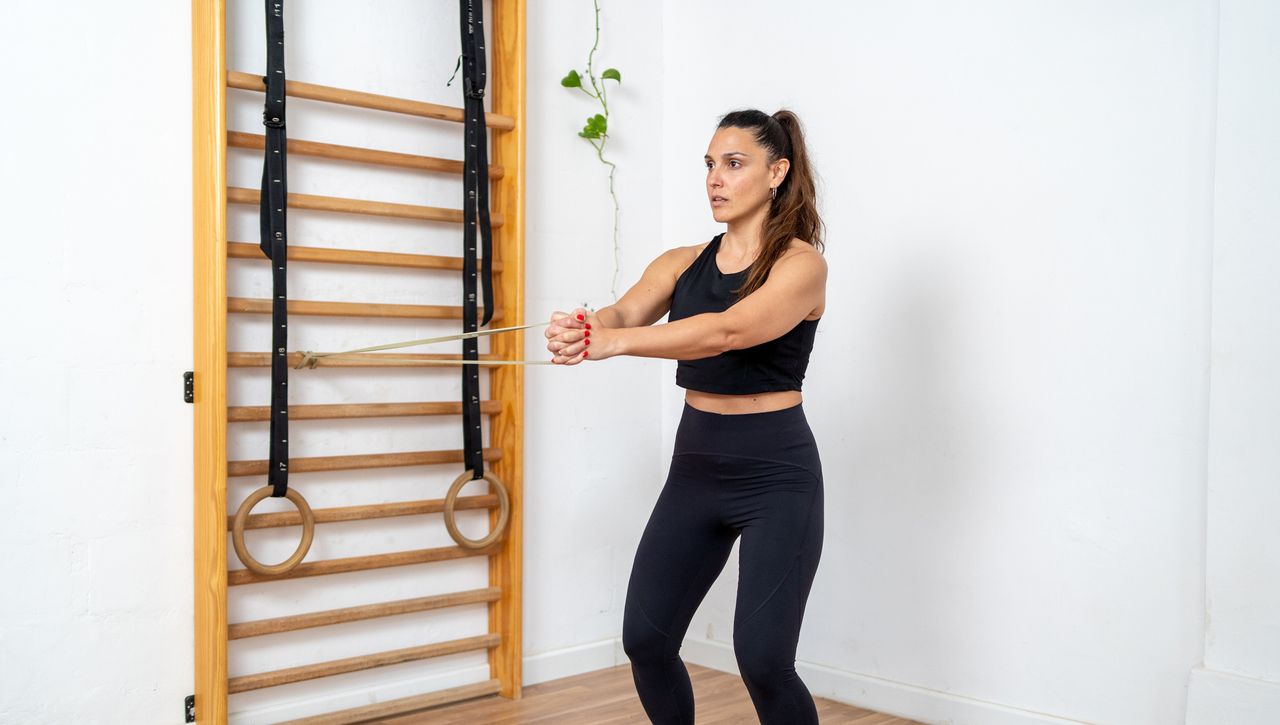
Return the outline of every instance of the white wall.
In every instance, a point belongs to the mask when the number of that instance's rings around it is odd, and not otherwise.
[[[5,501],[0,526],[0,723],[118,722],[123,723],[181,722],[182,698],[192,689],[191,414],[181,397],[181,371],[191,368],[190,13],[182,2],[67,7],[33,3],[7,4],[0,27],[0,60],[15,76],[0,122],[5,148],[0,173],[0,198],[4,198],[4,263],[0,267],[0,302],[6,331],[0,346],[0,478]]]
[[[824,459],[827,535],[798,651],[811,690],[928,721],[984,724],[1061,719],[1154,725],[1182,721],[1188,671],[1202,659],[1204,501],[1216,37],[1214,2],[966,3],[827,3],[820,21],[764,1],[722,5],[666,2],[665,54],[664,228],[694,241],[711,233],[698,164],[718,115],[738,106],[791,107],[804,119],[825,189],[823,208],[830,232],[828,301],[806,384],[806,408]],[[690,626],[689,659],[730,666],[735,576],[720,579]],[[670,450],[679,395],[669,391],[664,443]]]
[[[1261,583],[1280,556],[1272,526],[1275,413],[1273,294],[1266,285],[1275,231],[1276,9],[1261,0],[1221,2],[1204,1],[1107,3],[825,3],[821,22],[753,0],[741,3],[605,3],[597,68],[620,67],[625,83],[611,93],[622,229],[622,289],[664,248],[708,240],[718,229],[705,208],[700,160],[719,114],[739,106],[792,107],[806,121],[823,188],[833,283],[806,384],[806,409],[819,439],[826,475],[828,534],[800,645],[801,671],[813,692],[935,723],[1260,723],[1277,709],[1277,590]],[[8,504],[1,522],[0,722],[176,722],[192,685],[190,410],[180,399],[180,371],[190,368],[190,15],[184,3],[78,4],[72,12],[16,5],[0,26],[0,58],[21,71],[0,126],[10,140],[1,177],[10,221],[0,294],[8,330],[0,349],[0,470]],[[672,361],[612,360],[606,365],[528,369],[524,636],[526,684],[625,662],[617,644],[631,557],[668,465],[680,400]],[[589,52],[594,26],[589,2],[530,3],[527,304],[531,320],[577,304],[610,304],[612,211],[603,168],[576,132],[592,105],[557,82]],[[453,4],[383,3],[359,13],[338,1],[289,5],[291,77],[452,103]],[[232,674],[483,631],[482,608],[232,646]],[[485,676],[482,656],[452,659],[233,698],[241,722],[258,722]],[[459,562],[348,579],[349,588],[309,580],[233,591],[232,619],[472,585],[483,569]],[[391,116],[290,101],[291,134],[424,153],[454,151],[457,132]],[[450,182],[294,158],[292,190],[452,206]],[[300,298],[425,302],[458,293],[446,278],[294,266],[290,291]],[[444,447],[454,434],[452,420],[298,427],[297,455]],[[450,253],[451,231],[295,212],[295,242]],[[450,398],[456,375],[313,373],[299,402]],[[419,468],[367,477],[299,476],[316,505],[432,495],[452,473]],[[322,529],[313,557],[443,544],[427,518]],[[696,616],[683,652],[688,660],[732,669],[732,562]],[[401,338],[440,326],[309,320],[294,326],[298,348]],[[261,64],[257,3],[234,2],[232,63]],[[261,295],[269,282],[252,262],[231,264],[233,294]],[[233,403],[264,399],[266,371],[235,372]],[[250,350],[265,343],[264,319],[236,319],[231,347]],[[265,426],[246,426],[231,437],[230,457],[258,457]],[[257,98],[234,93],[232,127],[257,130]],[[256,154],[232,151],[232,183],[255,186]],[[288,533],[251,539],[264,559],[285,552]],[[232,235],[253,241],[252,212],[235,211]],[[526,338],[528,358],[544,356],[539,332]],[[233,481],[233,505],[256,481]]]
[[[660,444],[660,360],[617,357],[599,365],[528,368],[526,394],[525,674],[528,684],[626,662],[619,643],[625,589],[644,518],[657,496],[666,463],[655,453]],[[595,34],[593,3],[576,0],[542,0],[529,4],[527,207],[527,302],[530,320],[583,305],[596,309],[612,304],[614,206],[609,195],[607,171],[578,131],[599,106],[584,94],[561,87],[560,80],[572,67],[584,72]],[[661,36],[664,18],[646,4],[602,2],[600,45],[594,57],[595,74],[616,66],[622,74],[621,86],[609,81],[610,134],[605,157],[618,164],[614,187],[621,205],[618,296],[637,280],[647,264],[673,243],[663,236],[660,222],[661,158],[653,151],[661,146],[662,75]],[[527,359],[550,359],[540,330],[527,338]]]
[[[1280,719],[1280,530],[1275,527],[1280,501],[1276,480],[1280,467],[1280,386],[1274,373],[1280,366],[1280,294],[1273,274],[1280,265],[1280,248],[1277,244],[1280,214],[1275,201],[1280,198],[1280,95],[1276,81],[1280,74],[1280,5],[1259,0],[1227,0],[1221,4],[1213,268],[1213,326],[1208,459],[1206,617],[1204,666],[1193,671],[1188,698],[1188,724],[1234,723],[1263,725]]]

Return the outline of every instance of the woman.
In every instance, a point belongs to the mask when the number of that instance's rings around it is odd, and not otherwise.
[[[805,603],[819,562],[823,533],[823,484],[818,450],[802,409],[801,386],[818,321],[824,311],[826,272],[813,176],[798,117],[784,109],[772,115],[744,109],[722,118],[705,154],[707,192],[714,219],[728,227],[708,243],[670,249],[648,266],[640,281],[615,304],[596,311],[555,312],[546,333],[555,364],[572,365],[624,355],[678,359],[676,383],[687,390],[669,475],[638,545],[626,598],[622,638],[639,696],[649,719],[662,725],[694,723],[693,689],[678,652],[692,615],[722,569],[737,537],[742,536],[733,638],[736,660],[763,725],[818,723],[813,699],[793,667]],[[667,324],[652,324],[669,312]]]

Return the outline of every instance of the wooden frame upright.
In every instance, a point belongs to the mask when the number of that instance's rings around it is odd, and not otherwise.
[[[192,0],[193,159],[194,405],[194,686],[196,722],[225,724],[228,716],[227,511],[227,311],[227,155],[228,137],[227,120],[226,0]],[[503,312],[503,325],[524,324],[524,267],[525,51],[526,23],[525,0],[492,0],[490,80],[493,115],[515,119],[513,130],[491,133],[491,161],[505,171],[492,181],[491,208],[505,220],[494,232],[495,261],[502,266],[495,287],[495,307]],[[489,604],[489,633],[501,635],[499,644],[489,649],[490,677],[501,682],[497,693],[514,700],[522,695],[522,584],[524,367],[503,364],[489,369],[491,398],[501,403],[500,412],[490,416],[490,445],[503,453],[491,466],[508,488],[511,506],[509,528],[499,551],[488,556],[490,586],[499,588],[500,596]],[[521,336],[493,336],[489,359],[519,359],[524,356]],[[498,511],[490,508],[490,525],[497,523]]]

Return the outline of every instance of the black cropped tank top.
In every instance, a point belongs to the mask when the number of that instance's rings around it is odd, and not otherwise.
[[[781,337],[747,348],[730,350],[711,357],[677,361],[676,384],[682,388],[721,394],[742,394],[801,389],[819,319],[803,320]],[[722,312],[732,306],[733,290],[745,283],[750,268],[729,274],[721,273],[715,260],[723,233],[715,237],[676,281],[668,319],[672,321],[704,313]]]

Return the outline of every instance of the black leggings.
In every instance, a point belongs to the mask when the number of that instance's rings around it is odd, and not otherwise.
[[[659,725],[693,725],[694,703],[690,678],[678,653],[692,616],[724,566],[735,540],[741,535],[738,584],[733,634],[734,655],[762,725],[801,725],[818,722],[814,701],[793,667],[806,600],[819,562],[823,536],[823,488],[820,461],[815,441],[800,403],[782,410],[745,414],[716,414],[684,404],[669,474],[638,545],[625,600],[623,642],[639,697],[650,720]]]

